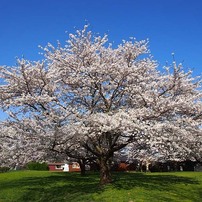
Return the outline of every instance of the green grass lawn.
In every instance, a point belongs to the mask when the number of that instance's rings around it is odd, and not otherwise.
[[[99,186],[99,174],[91,173],[84,177],[81,177],[79,173],[57,173],[46,171],[15,171],[17,172],[0,173],[0,202],[33,202],[37,201],[44,202],[64,202],[62,201],[71,202],[91,202],[95,201],[106,202],[148,202],[146,201],[157,202],[163,201],[170,202],[186,202],[190,201],[197,202],[202,202],[202,172],[194,172],[148,173],[149,174],[141,173],[113,173],[114,181],[113,183],[104,187]]]

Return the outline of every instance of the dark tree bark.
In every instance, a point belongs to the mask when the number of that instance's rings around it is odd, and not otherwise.
[[[128,140],[127,141],[123,143],[119,142],[119,138],[121,137],[121,133],[117,133],[107,132],[101,135],[96,137],[98,139],[93,139],[89,138],[87,142],[83,145],[84,148],[95,156],[95,160],[96,158],[100,168],[100,184],[103,185],[107,184],[112,182],[112,177],[110,169],[111,167],[111,159],[116,151],[118,151],[123,148],[130,143],[134,136],[128,137],[127,136]]]
[[[85,170],[86,160],[84,159],[79,159],[78,162],[80,166],[80,172],[81,176],[85,176],[86,174],[86,168]]]
[[[99,158],[98,161],[100,168],[100,184],[103,185],[107,184],[112,182],[112,176],[110,170],[110,165],[107,163],[109,163],[107,158],[106,158],[102,156],[102,157]]]

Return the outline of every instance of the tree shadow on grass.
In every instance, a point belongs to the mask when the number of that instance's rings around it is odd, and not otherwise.
[[[154,201],[173,201],[175,200],[171,200],[170,196],[172,195],[179,199],[185,200],[196,201],[200,201],[198,200],[199,198],[201,202],[202,200],[202,193],[201,186],[198,180],[196,180],[193,178],[186,177],[173,175],[166,174],[160,175],[162,174],[154,174],[156,175],[149,174],[149,175],[142,173],[126,173],[122,174],[118,173],[115,173],[115,181],[112,186],[116,189],[121,190],[129,190],[133,189],[138,188],[145,190],[148,194],[150,199],[154,198]],[[159,195],[159,193],[171,193],[167,195]],[[194,185],[198,185],[197,187]]]
[[[199,182],[198,181],[191,178],[181,176],[169,175],[146,175],[143,173],[125,173],[119,174],[121,173],[115,173],[114,176],[115,176],[115,180],[114,187],[118,189],[130,189],[136,187],[142,187],[150,189],[158,189],[159,191],[168,189],[169,190],[171,185],[178,184],[199,184]]]
[[[83,201],[94,201],[92,195],[102,193],[106,189],[99,186],[99,177],[98,173],[93,173],[86,175],[88,176],[83,177],[78,173],[54,173],[49,176],[43,177],[25,177],[20,179],[7,182],[5,182],[0,186],[4,189],[10,189],[23,190],[22,195],[18,195],[19,197],[11,201],[29,202],[33,202],[38,201],[43,202],[61,202],[66,201],[70,202]],[[175,188],[175,185],[179,185],[188,186],[198,185],[198,181],[191,178],[172,175],[146,175],[142,173],[120,173],[116,172],[118,173],[113,173],[114,181],[109,187],[114,190],[133,190],[136,188],[140,188],[147,191],[149,199],[154,199],[154,201],[172,201],[169,196],[163,195],[159,195],[159,193],[171,192],[174,194],[178,194],[178,198],[184,199],[185,198],[189,200],[194,201],[192,196],[187,195],[187,193],[177,193],[178,189]],[[202,194],[201,191],[194,190],[196,191],[191,193],[194,194],[198,197],[199,194]]]
[[[69,174],[71,173],[53,173],[55,174],[47,177],[25,177],[19,180],[15,180],[11,181],[1,184],[2,189],[10,189],[14,188],[23,190],[23,195],[13,201],[28,202],[33,202],[38,201],[43,202],[58,202],[67,201],[71,202],[76,201],[89,201],[90,195],[93,193],[97,193],[101,192],[99,185],[99,178],[94,175],[90,175],[85,177],[81,177],[78,173]]]

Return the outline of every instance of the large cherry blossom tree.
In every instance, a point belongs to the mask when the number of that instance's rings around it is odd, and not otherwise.
[[[116,48],[111,44],[107,42],[107,35],[100,36],[88,31],[88,25],[82,30],[70,35],[63,48],[59,42],[57,48],[50,44],[43,48],[45,61],[39,62],[32,62],[24,60],[18,60],[18,64],[14,67],[1,67],[0,76],[4,83],[0,88],[0,98],[2,108],[9,113],[11,121],[29,123],[33,126],[28,130],[33,130],[37,133],[39,138],[46,139],[46,144],[53,150],[71,155],[75,149],[78,156],[87,158],[89,154],[96,159],[100,167],[100,183],[105,184],[111,182],[110,163],[114,153],[132,143],[135,145],[143,143],[157,148],[160,153],[166,152],[167,148],[174,148],[173,151],[188,150],[190,155],[192,150],[189,146],[189,142],[196,138],[201,142],[202,98],[200,78],[193,78],[190,71],[184,72],[181,64],[177,65],[175,61],[170,67],[165,67],[163,71],[158,71],[158,63],[153,60],[148,49],[148,40],[137,41],[133,37],[128,41],[124,41]],[[178,144],[181,138],[186,140],[183,145]]]

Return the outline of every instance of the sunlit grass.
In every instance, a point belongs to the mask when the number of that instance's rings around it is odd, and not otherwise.
[[[122,173],[118,172],[113,174],[114,180],[112,184],[102,187],[99,184],[99,175],[96,173],[91,173],[84,177],[81,177],[79,173],[57,173],[45,171],[16,171],[18,172],[0,173],[0,202],[32,202],[36,201],[61,202],[65,201],[70,202],[91,202],[95,201],[106,202],[143,202],[148,201],[157,202],[161,201],[186,202],[190,201],[197,202],[202,202],[202,172],[187,172],[165,173]]]

